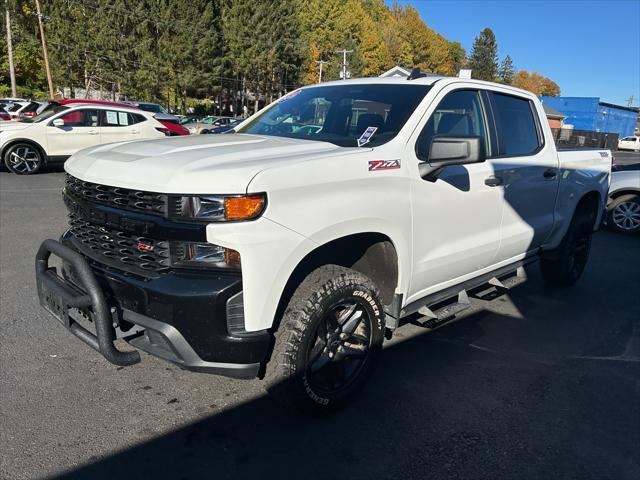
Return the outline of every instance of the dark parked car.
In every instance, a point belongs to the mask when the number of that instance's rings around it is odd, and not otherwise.
[[[226,125],[221,126],[212,128],[206,131],[204,131],[201,133],[216,134],[225,133],[231,131],[236,126],[240,124],[243,120],[244,119],[234,119]]]
[[[155,118],[162,123],[175,135],[187,135],[191,132],[182,126],[179,118],[166,112],[166,110],[160,105],[155,103],[132,101],[126,101],[125,103],[136,108],[153,113]]]

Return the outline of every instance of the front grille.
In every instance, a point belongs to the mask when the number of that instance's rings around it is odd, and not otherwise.
[[[179,203],[180,198],[158,193],[128,189],[86,182],[67,174],[65,183],[66,191],[76,198],[87,200],[91,202],[121,209],[165,216],[169,213],[173,215],[179,213],[180,204]],[[178,201],[177,205],[173,204]]]
[[[159,274],[168,269],[171,264],[169,242],[156,240],[131,234],[104,226],[99,226],[84,220],[71,212],[69,216],[70,231],[78,245],[82,249],[93,259],[107,263],[122,266],[123,269],[137,271],[143,275],[154,273]]]

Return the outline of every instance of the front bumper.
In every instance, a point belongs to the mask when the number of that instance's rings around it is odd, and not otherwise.
[[[113,343],[116,338],[122,338],[134,347],[188,369],[238,378],[252,378],[257,375],[262,361],[266,358],[271,340],[267,331],[246,332],[238,325],[241,318],[241,280],[239,276],[213,273],[170,272],[156,279],[143,279],[94,263],[75,249],[68,238],[63,238],[61,243],[50,239],[42,243],[36,259],[36,274],[40,303],[75,335],[116,365],[130,365],[141,361],[138,351],[118,351]],[[52,253],[63,260],[62,278],[55,268],[49,267],[49,258]],[[87,318],[93,325],[94,333],[84,325]]]

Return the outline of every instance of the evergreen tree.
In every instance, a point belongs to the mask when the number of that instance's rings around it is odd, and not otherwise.
[[[506,55],[502,62],[498,71],[498,79],[503,83],[510,85],[512,82],[515,75],[515,69],[511,57],[508,55]]]
[[[330,62],[323,70],[323,80],[338,80],[342,61],[341,49],[353,50],[346,56],[351,76],[376,76],[395,65],[455,76],[464,64],[473,69],[473,77],[520,85],[537,92],[559,94],[559,87],[554,82],[536,73],[520,72],[514,75],[513,61],[507,55],[498,69],[496,40],[490,29],[484,29],[476,39],[468,63],[465,51],[458,42],[451,42],[425,24],[415,7],[394,4],[389,7],[384,0],[263,0],[252,2],[245,0],[141,0],[134,2],[127,0],[48,0],[42,4],[49,49],[49,57],[55,87],[69,95],[77,95],[88,88],[112,100],[135,99],[158,102],[179,110],[198,104],[209,111],[214,104],[216,113],[239,113],[243,105],[252,110],[298,86],[318,82],[318,59]],[[43,98],[48,96],[37,22],[32,0],[9,0],[13,37],[14,57],[19,95]],[[10,91],[6,42],[0,42],[0,92]]]
[[[498,71],[497,42],[493,31],[489,28],[484,28],[476,38],[474,42],[468,64],[469,68],[472,69],[472,74],[473,78],[482,80],[491,81],[495,81]]]

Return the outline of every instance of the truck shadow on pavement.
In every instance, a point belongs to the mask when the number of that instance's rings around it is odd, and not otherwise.
[[[269,398],[263,396],[61,475],[61,479],[126,479],[323,478],[537,478],[640,478],[640,350],[640,315],[640,277],[622,288],[613,281],[606,281],[639,246],[637,238],[615,237],[605,258],[595,254],[582,282],[567,290],[544,288],[534,265],[529,283],[463,317],[461,321],[426,335],[413,324],[402,328],[383,354],[377,370],[364,392],[345,410],[324,418],[304,418],[283,410]],[[515,306],[520,315],[506,315],[501,311]],[[637,252],[626,263],[639,265]],[[615,295],[616,302],[602,302],[602,298]]]

